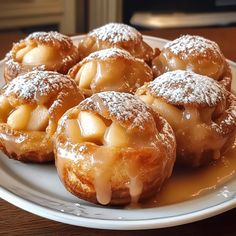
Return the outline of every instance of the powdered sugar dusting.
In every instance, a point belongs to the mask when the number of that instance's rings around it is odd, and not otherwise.
[[[58,43],[65,46],[66,44],[69,48],[73,44],[71,39],[67,36],[59,33],[55,31],[51,31],[49,32],[35,32],[31,34],[25,39],[26,41],[31,40],[36,40],[40,42],[45,42],[53,45]]]
[[[36,101],[38,101],[41,97],[48,96],[53,90],[53,92],[58,91],[58,92],[62,90],[62,88],[71,88],[75,87],[74,82],[73,80],[66,76],[58,73],[57,72],[47,71],[39,71],[35,70],[27,73],[23,75],[17,77],[4,87],[5,92],[4,92],[6,96],[11,96],[9,95],[16,94],[19,98],[26,99],[30,99]]]
[[[115,117],[118,121],[130,123],[131,121],[131,127],[137,127],[142,129],[144,123],[150,122],[153,118],[151,114],[145,104],[145,103],[135,96],[127,93],[123,93],[110,91],[108,92],[103,92],[96,94],[95,94],[91,97],[86,99],[80,103],[80,107],[85,109],[94,110],[98,110],[96,103],[96,96],[97,96],[102,100],[103,104],[109,112],[111,117]]]
[[[202,37],[193,35],[185,35],[183,36],[178,38],[174,40],[167,43],[164,47],[165,49],[169,49],[173,54],[181,56],[183,58],[189,58],[189,56],[193,56],[200,55],[203,57],[217,57],[221,57],[223,56],[217,43]]]
[[[90,32],[89,35],[92,36],[96,37],[101,40],[103,41],[107,41],[107,40],[111,43],[115,44],[119,42],[130,41],[130,40],[135,41],[139,41],[142,36],[136,29],[130,26],[124,24],[116,23],[110,23],[105,25]]]
[[[148,85],[148,89],[152,95],[158,97],[162,97],[169,102],[177,105],[192,104],[214,106],[224,99],[225,99],[224,89],[214,80],[206,76],[199,75],[195,73],[190,71],[177,70],[173,71],[167,72],[162,75],[158,77]]]
[[[10,51],[11,52],[7,53],[6,58],[6,65],[8,66],[9,70],[14,71],[19,71],[20,69],[21,68],[19,63],[13,60],[12,56],[12,52]]]
[[[89,61],[93,59],[105,60],[109,58],[115,58],[119,57],[124,58],[130,60],[135,60],[135,58],[128,52],[122,49],[116,48],[109,48],[107,49],[106,49],[98,51],[92,53],[83,60],[88,61]]]

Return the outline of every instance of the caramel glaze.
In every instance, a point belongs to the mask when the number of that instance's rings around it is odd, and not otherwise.
[[[173,204],[181,202],[195,198],[199,196],[217,188],[221,186],[235,176],[236,168],[236,139],[235,142],[231,149],[221,158],[207,166],[202,167],[197,169],[175,167],[172,176],[168,180],[161,190],[161,191],[156,194],[156,196],[146,202],[141,203],[138,207],[145,208],[156,207]]]

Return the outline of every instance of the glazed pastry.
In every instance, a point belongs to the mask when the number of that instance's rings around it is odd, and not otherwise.
[[[229,91],[231,84],[232,76],[230,68],[226,60],[219,47],[216,43],[212,41],[199,36],[185,35],[172,41],[167,43],[164,47],[159,56],[156,57],[153,61],[153,71],[155,76],[158,76],[163,73],[168,71],[179,70],[189,70],[202,75],[205,75],[214,79],[221,82]]]
[[[107,48],[115,47],[122,48],[128,51],[133,56],[144,60],[147,62],[151,61],[154,55],[154,50],[147,44],[143,40],[142,34],[134,28],[130,26],[124,24],[116,23],[109,23],[99,28],[95,29],[88,33],[86,37],[78,45],[81,56],[83,58],[87,56],[92,52]]]
[[[118,205],[127,204],[145,199],[155,194],[161,187],[163,183],[171,174],[175,158],[175,140],[173,132],[168,123],[160,116],[155,113],[140,100],[133,95],[127,93],[111,92],[100,92],[84,100],[77,106],[66,112],[64,116],[60,119],[55,138],[55,160],[58,173],[62,182],[69,191],[79,197],[94,203]]]
[[[214,80],[206,76],[199,75],[190,71],[177,70],[166,73],[158,77],[153,81],[137,90],[136,94],[156,111],[160,113],[171,125],[175,132],[177,144],[177,161],[192,166],[201,166],[221,157],[224,152],[230,147],[234,138],[236,130],[236,101],[234,96],[223,88]]]
[[[5,80],[8,82],[15,78],[15,77],[19,75],[35,69],[55,71],[65,74],[67,73],[69,69],[79,61],[79,56],[77,47],[73,45],[72,40],[68,37],[57,32],[36,32],[31,34],[26,38],[15,44],[14,44],[12,49],[6,56],[6,62],[4,74]]]
[[[17,77],[8,84],[3,87],[0,93],[0,148],[11,158],[27,162],[44,162],[54,160],[52,137],[56,129],[59,118],[63,115],[65,111],[79,103],[83,98],[76,85],[72,79],[56,72],[44,71],[38,71],[36,70]]]
[[[95,93],[103,91],[110,91],[108,90],[123,92],[128,92],[133,93],[142,85],[146,82],[151,81],[153,78],[152,70],[150,68],[144,61],[133,57],[126,51],[122,49],[114,48],[106,49],[92,53],[76,65],[69,71],[68,75],[74,79],[81,90],[86,96],[90,96]]]

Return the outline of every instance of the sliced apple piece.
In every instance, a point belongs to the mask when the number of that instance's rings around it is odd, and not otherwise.
[[[45,131],[46,128],[48,124],[49,120],[49,115],[48,110],[45,106],[41,105],[38,105],[31,113],[29,121],[28,120],[27,130],[34,131]]]
[[[129,140],[128,136],[124,128],[118,124],[114,122],[113,122],[109,128],[107,130],[105,134],[104,139],[106,145],[117,146],[126,146],[128,144]]]
[[[0,96],[0,113],[6,115],[12,110],[12,107],[9,102],[7,98],[3,96]]]
[[[81,111],[78,118],[79,124],[81,131],[82,137],[88,141],[96,141],[100,142],[103,140],[103,136],[107,128],[103,121],[98,115],[85,111]]]
[[[0,96],[0,122],[2,123],[6,122],[6,120],[8,116],[8,115],[13,108],[10,104],[7,98],[3,96]]]
[[[97,67],[95,62],[89,62],[82,66],[77,74],[75,79],[78,80],[79,80],[79,88],[89,89],[90,88],[90,84],[92,80],[95,76],[96,75],[96,71]]]
[[[153,103],[152,106],[152,108],[163,116],[171,125],[174,129],[178,127],[178,125],[182,118],[182,113],[179,109],[172,105],[165,102],[160,99],[158,99],[156,98]]]
[[[127,65],[122,61],[117,60],[115,63],[113,63],[99,62],[97,67],[98,73],[96,74],[95,83],[96,81],[96,86],[102,87],[103,86],[111,86],[115,84],[119,84],[124,82],[123,81],[122,79],[124,74],[125,69]]]
[[[31,112],[34,109],[29,105],[25,104],[20,106],[14,111],[10,114],[7,120],[7,124],[12,128],[16,130],[22,130],[26,129],[28,122],[30,118]]]
[[[16,52],[16,56],[15,56],[17,61],[21,62],[26,53],[27,53],[34,48],[33,47],[32,45],[27,45],[27,46],[22,48],[18,51]]]
[[[151,95],[140,95],[139,98],[144,102],[149,105],[151,105],[154,100],[153,96],[152,98]]]
[[[58,55],[54,48],[52,48],[48,46],[39,46],[34,48],[24,55],[22,62],[25,64],[33,65],[50,64],[57,60]]]
[[[73,143],[79,143],[83,141],[83,139],[81,135],[81,131],[79,125],[78,120],[74,119],[70,119],[66,121],[66,133],[69,138],[70,138]]]
[[[165,62],[166,63],[168,64],[168,68],[171,70],[173,70],[180,69],[185,70],[187,66],[185,61],[180,59],[176,57],[171,57],[173,58],[165,58],[163,64],[163,66]],[[162,59],[161,57],[160,59]]]

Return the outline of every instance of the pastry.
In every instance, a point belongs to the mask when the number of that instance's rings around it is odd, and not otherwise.
[[[36,32],[31,34],[27,37],[14,45],[10,52],[6,56],[6,63],[4,73],[5,80],[8,82],[15,78],[15,77],[19,75],[35,69],[45,70],[56,71],[65,75],[71,67],[79,61],[79,56],[77,47],[73,45],[72,40],[67,36],[61,34],[57,32]]]
[[[133,56],[144,60],[147,62],[151,61],[155,53],[153,49],[146,43],[143,40],[142,34],[132,27],[124,24],[118,23],[110,23],[98,28],[97,28],[88,33],[82,41],[78,45],[81,56],[83,58],[87,56],[91,53],[99,50],[113,47],[117,47],[122,48],[128,51]]]
[[[11,158],[26,162],[44,162],[54,160],[52,138],[57,127],[57,123],[59,119],[64,113],[68,109],[78,104],[83,98],[76,85],[72,79],[56,72],[46,71],[38,71],[36,70],[17,77],[1,89],[0,96],[0,148]]]
[[[231,145],[235,135],[236,129],[236,103],[235,96],[226,90],[214,80],[206,76],[203,76],[190,71],[177,70],[164,73],[153,81],[137,90],[136,94],[156,111],[160,113],[171,125],[175,133],[177,145],[177,162],[192,166],[201,166],[221,157],[224,153]]]
[[[153,71],[155,76],[158,76],[163,73],[168,71],[179,70],[189,70],[202,75],[205,75],[219,81],[229,90],[231,85],[232,76],[230,68],[226,60],[219,47],[216,43],[212,41],[199,36],[188,35],[184,35],[166,44],[159,55],[153,60],[152,65]]]
[[[113,92],[102,92],[93,95],[83,101],[77,106],[66,112],[59,122],[58,128],[55,137],[55,162],[60,179],[68,190],[75,195],[91,202],[103,204],[121,205],[143,200],[155,194],[161,187],[163,183],[171,174],[175,158],[175,140],[173,132],[170,126],[163,118],[146,106],[143,102],[133,95],[127,93]]]
[[[116,48],[110,48],[108,49],[101,50],[92,53],[77,64],[69,71],[68,75],[74,79],[81,90],[86,96],[90,96],[95,93],[103,91],[110,91],[108,90],[123,92],[127,92],[134,93],[138,87],[144,84],[144,82],[152,81],[153,77],[151,68],[142,60],[136,58],[132,56],[126,51],[122,49]]]

